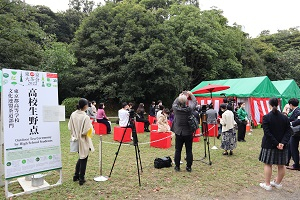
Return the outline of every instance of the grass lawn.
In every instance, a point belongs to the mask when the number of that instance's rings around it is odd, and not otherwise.
[[[88,159],[86,178],[87,182],[83,186],[79,186],[78,182],[73,182],[72,178],[76,161],[78,157],[76,153],[69,153],[69,142],[70,134],[67,128],[67,122],[61,122],[60,126],[61,132],[61,142],[63,173],[63,184],[51,189],[14,198],[16,199],[109,199],[194,199],[198,197],[210,199],[220,199],[231,196],[232,197],[240,191],[246,188],[259,188],[258,183],[263,181],[263,164],[258,161],[258,157],[260,150],[261,139],[263,134],[262,129],[254,129],[251,135],[247,134],[245,143],[239,143],[237,148],[232,156],[223,156],[220,147],[220,140],[215,140],[218,150],[210,150],[211,154],[212,165],[208,165],[200,161],[194,161],[191,174],[185,171],[185,162],[181,168],[181,172],[175,172],[173,168],[155,169],[153,165],[153,160],[157,157],[171,156],[173,160],[174,150],[174,139],[173,139],[171,148],[167,149],[150,148],[149,141],[149,133],[138,134],[140,152],[143,170],[141,174],[141,187],[139,187],[135,155],[135,148],[131,145],[122,145],[113,170],[110,180],[103,182],[96,182],[92,179],[99,174],[99,157],[98,153],[99,143],[99,135],[94,135],[93,140],[95,148],[95,152],[91,153]],[[112,166],[119,143],[113,141],[113,134],[103,136],[103,175],[108,176]],[[194,159],[201,159],[204,155],[204,150],[203,137],[201,141],[193,144],[193,149]],[[46,181],[53,184],[58,180],[58,173],[52,170],[46,178]],[[20,185],[16,183],[9,186],[10,190],[14,193],[22,191]],[[285,179],[293,178],[296,173],[299,177],[299,172],[292,172],[286,174]],[[3,186],[0,200],[5,198]],[[210,149],[215,141],[210,137]],[[183,150],[182,161],[185,154]]]

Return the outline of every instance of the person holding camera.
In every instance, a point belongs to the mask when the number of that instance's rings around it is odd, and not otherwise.
[[[237,114],[238,120],[242,123],[238,123],[238,141],[241,142],[246,142],[245,138],[246,130],[246,126],[248,122],[248,117],[247,117],[248,115],[245,109],[245,105],[247,105],[243,102],[240,102],[240,107],[237,111]]]
[[[190,127],[188,121],[188,116],[191,115],[197,104],[197,102],[195,96],[189,91],[184,91],[175,99],[172,105],[172,106],[174,113],[174,119],[172,127],[172,131],[174,132],[176,137],[175,138],[175,171],[180,171],[180,165],[181,153],[183,145],[184,144],[185,144],[186,152],[186,160],[187,162],[186,169],[189,173],[193,170],[191,168],[193,161],[192,147],[193,141],[193,132]],[[192,99],[188,103],[188,98]]]
[[[127,102],[123,102],[122,104],[122,108],[118,111],[119,125],[121,127],[128,127],[129,123],[129,104],[128,106]]]

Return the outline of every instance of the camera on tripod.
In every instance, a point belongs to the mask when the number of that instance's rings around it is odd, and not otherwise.
[[[134,109],[130,109],[129,112],[129,117],[130,119],[134,119],[136,117],[136,113],[135,113]]]
[[[207,114],[206,113],[208,106],[206,105],[202,105],[201,108],[200,117],[201,121],[201,125],[204,121],[205,124],[207,120]]]

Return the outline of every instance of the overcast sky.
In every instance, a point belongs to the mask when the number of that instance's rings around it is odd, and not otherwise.
[[[261,31],[266,30],[270,30],[272,34],[278,31],[276,30],[281,30],[290,28],[295,27],[300,27],[300,0],[233,0],[199,0],[200,4],[200,9],[205,10],[209,9],[214,6],[224,11],[224,15],[228,20],[230,25],[236,22],[238,24],[244,27],[243,31],[250,34],[251,37],[257,37]],[[50,7],[52,11],[56,12],[65,10],[68,8],[68,4],[69,0],[25,0],[26,3],[33,5],[44,5]],[[97,3],[101,2],[101,0],[93,0]]]

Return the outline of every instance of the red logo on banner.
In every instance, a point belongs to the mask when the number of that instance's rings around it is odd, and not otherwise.
[[[47,78],[57,78],[58,77],[56,73],[47,73]]]
[[[30,72],[30,76],[34,76],[35,75],[34,72]]]

